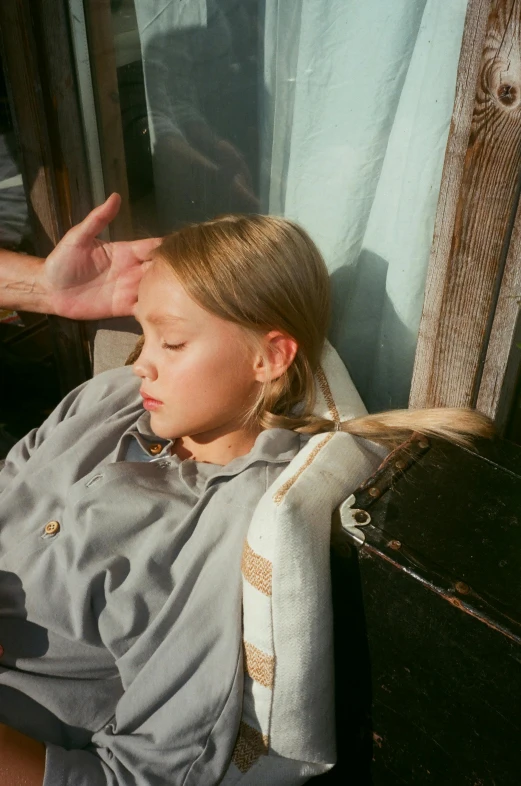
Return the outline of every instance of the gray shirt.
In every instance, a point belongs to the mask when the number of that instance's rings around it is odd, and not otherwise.
[[[202,786],[218,783],[228,765],[239,723],[242,690],[240,557],[251,515],[260,497],[300,449],[301,437],[281,428],[262,432],[249,454],[221,467],[198,464],[169,455],[169,442],[156,461],[126,460],[137,457],[130,446],[137,441],[145,451],[154,440],[138,394],[139,381],[127,367],[102,374],[69,394],[41,427],[13,447],[0,474],[0,670],[0,720],[47,744],[44,786],[176,786]]]
[[[150,418],[149,413],[145,412],[138,421],[135,428],[129,432],[133,438],[129,441],[124,458],[125,461],[136,462],[151,462],[169,460],[172,471],[179,472],[181,484],[186,486],[194,492],[194,496],[198,497],[203,492],[208,479],[222,469],[222,466],[205,462],[197,462],[193,460],[186,460],[182,461],[175,455],[171,456],[172,440],[166,440],[150,435]]]

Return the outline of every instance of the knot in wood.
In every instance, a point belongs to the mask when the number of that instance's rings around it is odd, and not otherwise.
[[[497,95],[499,100],[503,105],[508,106],[512,106],[516,102],[518,93],[516,87],[510,84],[500,84],[497,90]]]

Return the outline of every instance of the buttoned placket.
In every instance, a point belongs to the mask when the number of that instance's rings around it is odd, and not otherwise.
[[[142,412],[136,421],[121,438],[116,457],[117,462],[126,460],[126,456],[129,450],[130,440],[134,439],[145,453],[149,456],[148,463],[156,462],[157,463],[165,461],[171,457],[171,450],[175,441],[170,439],[163,440],[155,435],[150,428],[149,423],[150,418],[148,412]]]

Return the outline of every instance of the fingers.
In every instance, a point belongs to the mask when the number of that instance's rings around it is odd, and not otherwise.
[[[83,221],[73,228],[70,232],[73,235],[76,242],[87,242],[92,240],[104,230],[107,226],[116,216],[119,210],[121,203],[121,197],[116,193],[112,193],[104,203],[91,211]]]
[[[137,240],[132,242],[132,251],[137,259],[143,261],[149,260],[152,253],[160,244],[162,242],[162,238],[147,238],[145,239]]]

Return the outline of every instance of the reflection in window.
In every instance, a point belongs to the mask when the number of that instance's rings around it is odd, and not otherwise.
[[[215,0],[187,3],[165,3],[160,14],[154,1],[140,0],[135,5],[127,0],[112,0],[113,24],[130,194],[134,207],[134,224],[142,224],[145,214],[149,225],[153,214],[150,201],[153,188],[159,233],[166,232],[189,221],[198,221],[225,212],[250,212],[259,210],[259,126],[257,114],[258,62],[258,0]]]

